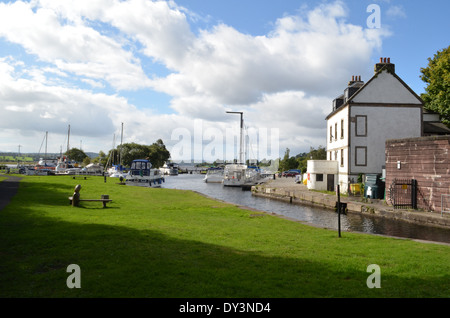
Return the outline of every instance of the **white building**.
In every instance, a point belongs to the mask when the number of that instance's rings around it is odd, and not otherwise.
[[[375,75],[366,83],[362,82],[360,76],[353,76],[343,94],[334,100],[332,112],[326,117],[327,125],[327,160],[338,161],[339,171],[339,183],[341,192],[347,192],[349,183],[357,182],[358,174],[382,174],[382,168],[385,164],[385,143],[387,139],[395,139],[419,137],[423,134],[422,116],[423,108],[423,101],[395,72],[395,65],[391,63],[389,58],[382,58],[375,66]]]
[[[338,161],[330,160],[307,160],[307,188],[310,189],[320,190],[327,191],[334,191],[336,185],[338,181]]]

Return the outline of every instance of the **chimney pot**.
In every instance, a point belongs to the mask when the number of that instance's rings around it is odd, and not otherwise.
[[[383,59],[384,58],[380,57],[380,63],[383,63]]]
[[[390,58],[388,58],[387,61],[387,63],[390,63]]]
[[[354,78],[354,74],[352,77],[352,81],[356,80]]]

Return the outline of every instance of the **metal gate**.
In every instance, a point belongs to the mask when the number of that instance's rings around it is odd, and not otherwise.
[[[394,179],[394,180],[390,187],[390,198],[392,205],[396,208],[408,208],[417,209],[417,180],[413,179]]]
[[[443,213],[450,213],[450,195],[441,194],[441,216],[443,216]]]

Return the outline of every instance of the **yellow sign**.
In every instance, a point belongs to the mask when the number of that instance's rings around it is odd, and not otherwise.
[[[403,184],[402,187],[402,189],[407,190],[408,186],[409,185]]]

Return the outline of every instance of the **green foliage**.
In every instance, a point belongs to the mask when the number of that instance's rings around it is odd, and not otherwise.
[[[299,154],[294,157],[290,157],[290,150],[291,149],[287,148],[284,156],[279,165],[279,171],[286,171],[292,169],[301,169],[302,173],[306,172],[307,168],[307,160],[326,160],[326,150],[324,146],[320,146],[316,149],[310,146],[310,151],[307,153],[303,153]]]
[[[439,51],[434,55],[433,59],[428,58],[429,63],[427,68],[421,68],[421,79],[427,84],[426,93],[422,94],[421,97],[425,104],[425,109],[438,113],[441,117],[441,121],[450,127],[450,46],[440,51]]]
[[[112,162],[119,162],[120,155],[122,164],[126,166],[130,166],[132,161],[138,159],[148,159],[152,163],[152,167],[157,168],[163,166],[166,161],[170,158],[170,152],[166,148],[162,140],[158,139],[156,142],[149,146],[147,145],[142,145],[135,143],[128,143],[118,146],[117,150],[112,150],[117,159]]]
[[[321,146],[319,146],[316,150],[314,147],[310,147],[310,152],[308,153],[304,153],[297,155],[297,159],[299,163],[298,165],[298,169],[301,169],[304,174],[307,170],[307,160],[326,160],[326,151],[325,147]]]
[[[0,162],[32,162],[33,160],[33,158],[28,156],[23,156],[5,155],[0,155]]]
[[[103,151],[99,151],[98,156],[90,161],[95,164],[99,164],[104,167],[107,163],[108,158],[104,152]]]
[[[83,151],[77,148],[73,148],[67,151],[66,151],[65,155],[72,160],[73,160],[80,163],[87,157],[88,157]]]
[[[84,167],[90,164],[91,162],[91,161],[90,157],[86,156],[88,157],[85,157],[82,163],[82,164]]]
[[[286,171],[292,169],[296,169],[298,166],[298,162],[295,157],[290,157],[290,150],[291,149],[287,148],[284,156],[282,160],[280,161],[279,166],[279,171]]]

